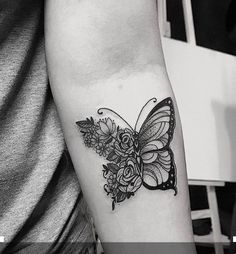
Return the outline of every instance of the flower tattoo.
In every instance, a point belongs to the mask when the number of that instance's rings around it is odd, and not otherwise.
[[[122,128],[118,125],[109,117],[100,119],[96,121],[91,117],[81,121],[76,122],[82,135],[85,146],[94,150],[98,155],[103,157],[107,160],[107,164],[103,164],[103,175],[106,180],[104,187],[105,192],[112,198],[112,210],[114,210],[116,204],[128,199],[136,193],[138,189],[142,186],[150,190],[164,190],[173,189],[177,195],[176,178],[176,170],[173,153],[170,147],[170,143],[173,137],[175,125],[175,117],[172,99],[168,97],[156,105],[156,98],[152,98],[145,104],[140,112],[138,119],[135,125],[134,129],[119,115],[112,110],[107,108],[100,108],[97,113],[101,115],[107,111],[122,119],[127,126],[126,128]],[[155,104],[140,127],[139,131],[136,130],[136,127],[144,108],[148,106],[151,102]]]

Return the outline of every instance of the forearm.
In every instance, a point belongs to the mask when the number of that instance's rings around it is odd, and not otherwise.
[[[175,196],[173,190],[165,191],[149,191],[144,188],[140,189],[137,194],[124,204],[120,204],[112,213],[111,201],[104,191],[102,186],[107,182],[103,178],[103,169],[104,159],[84,145],[83,139],[76,122],[91,116],[98,121],[101,117],[97,113],[98,108],[108,107],[119,113],[133,128],[141,107],[151,98],[156,97],[158,101],[173,95],[168,85],[163,82],[152,73],[140,73],[139,75],[118,81],[105,80],[89,88],[79,89],[73,86],[69,89],[54,93],[55,97],[59,100],[59,110],[68,146],[86,198],[93,213],[95,220],[100,220],[97,224],[97,230],[101,232],[100,237],[106,241],[192,241],[191,233],[187,235],[180,230],[189,226],[189,212],[186,179],[186,172],[184,160],[183,146],[179,118],[176,116],[176,125],[174,138],[170,146],[174,152],[176,165],[178,194]],[[115,119],[116,124],[125,127],[120,120],[113,116],[107,114],[104,116]],[[145,214],[144,218],[145,222],[135,216],[136,212],[139,217]],[[142,229],[142,234],[136,229]],[[114,229],[117,229],[117,235],[115,234]],[[135,225],[131,221],[135,219]]]
[[[102,241],[107,242],[189,242],[193,241],[192,236],[183,145],[180,122],[175,101],[165,69],[158,31],[155,1],[126,1],[87,1],[82,2],[72,1],[70,5],[61,0],[56,3],[48,1],[47,12],[52,14],[51,9],[62,9],[59,16],[56,10],[54,15],[47,15],[46,44],[50,78],[53,93],[58,109],[68,147],[86,199],[92,212],[97,230]],[[165,190],[159,189],[152,190],[145,187],[144,172],[148,164],[141,152],[146,149],[141,148],[141,135],[136,139],[139,143],[139,149],[135,150],[128,156],[120,154],[115,145],[118,138],[117,134],[120,129],[131,129],[132,143],[135,139],[132,135],[140,130],[147,114],[155,105],[167,97],[171,97],[174,103],[174,116],[176,124],[173,128],[173,137],[168,137],[169,143],[162,147],[165,151],[173,151],[170,164],[175,167],[174,174],[175,184],[170,188]],[[112,199],[115,195],[105,191],[104,187],[108,182],[103,166],[111,163],[107,156],[112,150],[119,158],[111,162],[123,169],[123,164],[118,160],[129,161],[137,161],[136,165],[140,180],[135,182],[137,188],[126,189],[126,197],[122,202],[116,197],[112,211]],[[114,140],[107,143],[109,147],[106,156],[96,150],[96,142],[90,145],[86,144],[84,130],[76,123],[92,117],[94,126],[99,129],[99,121],[106,121],[107,117],[114,121],[115,128],[111,135]],[[141,108],[152,98],[157,98],[148,104],[138,122],[139,126],[135,130],[135,124]],[[124,192],[125,183],[120,181],[119,172],[116,179],[120,189]],[[96,111],[104,107],[108,108],[114,111],[105,110],[102,115]],[[151,172],[156,176],[156,185],[160,184],[159,174]],[[169,174],[167,169],[167,174],[160,176],[165,182]],[[155,154],[163,150],[156,149]],[[114,112],[118,113],[123,119],[117,116]],[[129,198],[127,192],[132,193]]]

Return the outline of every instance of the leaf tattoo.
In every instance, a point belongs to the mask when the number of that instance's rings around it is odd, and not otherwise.
[[[106,118],[100,118],[97,122],[91,117],[81,121],[76,122],[82,135],[85,146],[92,149],[98,154],[106,158],[107,164],[103,164],[103,175],[107,182],[104,186],[104,190],[112,198],[112,210],[116,209],[114,205],[128,199],[136,193],[138,189],[142,186],[150,190],[166,190],[173,189],[177,195],[176,178],[176,170],[173,153],[170,147],[170,143],[173,137],[175,125],[175,114],[172,99],[169,97],[156,104],[156,98],[150,99],[143,107],[140,112],[136,123],[134,129],[119,115],[109,108],[101,108],[97,110],[98,114],[102,115],[104,111],[108,111],[114,114],[123,120],[128,127],[122,128],[115,123],[110,117]],[[139,131],[136,130],[138,121],[144,110],[150,102],[155,104],[140,127]]]

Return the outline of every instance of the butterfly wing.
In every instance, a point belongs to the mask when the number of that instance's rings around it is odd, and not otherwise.
[[[174,160],[174,156],[172,151],[170,148],[165,150],[153,152],[156,159],[149,163],[145,163],[144,161],[143,170],[143,184],[147,189],[154,190],[158,189],[162,190],[173,189],[177,192],[176,185],[176,170]]]
[[[152,144],[156,145],[158,149],[161,149],[165,147],[169,146],[170,142],[172,139],[175,126],[175,116],[173,104],[172,99],[168,97],[156,105],[151,111],[142,125],[139,132],[139,141],[140,149],[145,148],[143,147],[149,145],[147,144]]]
[[[176,190],[176,170],[174,160],[174,156],[172,151],[170,147],[170,143],[173,137],[174,130],[175,126],[175,114],[172,99],[168,97],[156,105],[150,112],[142,125],[140,129],[138,138],[139,142],[140,149],[140,153],[143,163],[143,184],[146,188],[154,190],[155,189],[162,189],[160,190],[172,189]]]

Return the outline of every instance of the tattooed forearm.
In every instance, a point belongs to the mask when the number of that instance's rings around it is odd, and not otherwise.
[[[92,118],[76,122],[83,137],[84,143],[87,147],[91,148],[98,154],[106,158],[107,163],[103,165],[103,175],[107,182],[104,186],[104,190],[112,199],[112,210],[116,209],[114,205],[132,197],[142,185],[150,190],[164,190],[173,189],[177,195],[176,178],[176,170],[173,153],[170,147],[170,143],[173,137],[175,125],[175,114],[172,99],[169,97],[157,104],[156,98],[151,99],[145,104],[140,113],[134,129],[122,118],[129,127],[122,128],[115,123],[110,117],[97,120]],[[154,103],[154,106],[142,124],[139,130],[136,130],[137,123],[145,107],[150,103]],[[98,114],[102,115],[105,110],[113,113],[120,117],[119,115],[110,109],[104,108],[98,109]]]

